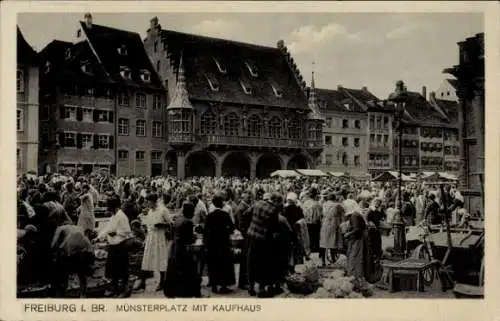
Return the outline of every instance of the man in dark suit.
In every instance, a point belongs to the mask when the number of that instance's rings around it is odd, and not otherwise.
[[[252,220],[251,201],[252,201],[251,194],[247,192],[244,192],[241,197],[241,201],[236,208],[235,213],[236,228],[240,231],[243,237],[243,242],[241,256],[240,267],[238,281],[238,287],[241,289],[246,289],[248,284],[247,264],[248,242],[247,232],[249,227]]]

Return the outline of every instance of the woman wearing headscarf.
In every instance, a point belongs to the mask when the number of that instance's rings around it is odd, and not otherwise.
[[[201,292],[200,288],[201,282],[197,264],[193,256],[190,252],[190,247],[195,241],[193,218],[195,207],[192,203],[187,202],[183,204],[182,212],[182,216],[176,219],[172,229],[172,244],[163,289],[165,297],[180,297],[184,298],[197,297],[201,297]]]
[[[235,275],[230,237],[233,232],[235,227],[229,213],[222,210],[224,203],[224,195],[218,193],[213,197],[212,202],[215,209],[208,214],[206,219],[204,233],[204,241],[206,249],[208,271],[209,277],[209,281],[211,285],[213,293],[227,293],[231,291],[227,288],[235,283]]]
[[[323,205],[323,215],[321,224],[320,239],[320,257],[324,267],[326,264],[327,249],[329,251],[332,261],[335,262],[338,251],[342,247],[342,242],[340,230],[340,225],[344,216],[344,210],[341,204],[335,202],[337,197],[332,193],[325,196],[325,202]]]
[[[353,276],[358,281],[364,280],[368,271],[368,252],[367,239],[368,235],[366,222],[362,215],[361,215],[357,206],[348,206],[345,210],[349,222],[347,231],[344,235],[347,243],[347,276]]]
[[[94,202],[92,197],[90,193],[90,189],[89,185],[85,184],[82,187],[82,194],[80,197],[80,202],[81,204],[79,208],[79,213],[77,222],[77,226],[81,228],[83,232],[90,231],[94,230],[96,225],[96,220],[94,214]]]
[[[300,237],[301,231],[300,226],[296,223],[300,220],[304,218],[304,214],[301,208],[297,205],[297,201],[298,197],[296,193],[292,192],[287,194],[285,206],[283,212],[283,217],[285,217],[292,229],[294,233],[292,237],[292,259],[291,270],[295,264],[302,264],[305,256],[306,256],[303,241],[301,243],[302,237]]]

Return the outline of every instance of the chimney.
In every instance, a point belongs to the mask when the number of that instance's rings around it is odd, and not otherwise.
[[[362,89],[362,91],[367,92],[368,92],[368,90],[366,86],[363,86]]]
[[[427,90],[426,86],[423,86],[422,89],[422,96],[423,96],[426,101],[427,99]]]
[[[342,85],[338,85],[337,88],[337,90],[340,90],[344,87]]]
[[[90,29],[92,28],[92,17],[91,13],[85,13],[84,17],[84,21],[87,28]]]
[[[278,40],[277,43],[277,48],[279,49],[283,49],[285,46],[284,40]]]
[[[435,101],[436,99],[435,92],[433,91],[431,92],[430,92],[429,96],[430,100],[431,100]]]

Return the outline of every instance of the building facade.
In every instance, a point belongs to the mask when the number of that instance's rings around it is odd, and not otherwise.
[[[148,55],[168,90],[167,111],[167,136],[166,161],[168,172],[182,178],[193,176],[229,176],[266,177],[276,169],[314,167],[322,150],[322,120],[317,109],[313,84],[313,93],[308,101],[305,82],[283,41],[279,41],[277,48],[260,46],[188,34],[163,29],[156,18],[152,18],[144,44]]]
[[[33,172],[38,173],[38,156],[39,134],[38,130],[39,116],[39,61],[38,56],[34,49],[27,43],[19,28],[17,28],[17,76],[16,87],[17,97],[16,120],[17,143],[16,146],[16,169],[18,173]]]
[[[367,113],[363,105],[358,101],[353,99],[345,92],[350,89],[338,88],[337,90],[321,89],[317,89],[318,105],[325,119],[325,124],[323,128],[324,148],[321,157],[321,163],[317,166],[324,171],[329,172],[337,172],[348,173],[352,175],[360,174],[364,174],[368,172],[367,135]]]
[[[457,95],[459,99],[458,114],[458,126],[460,150],[460,166],[459,170],[461,181],[460,187],[464,194],[466,206],[471,212],[481,212],[484,216],[484,156],[485,120],[484,115],[485,109],[484,86],[484,33],[480,33],[463,41],[458,43],[459,49],[459,64],[444,70],[444,73],[453,75],[457,80]]]
[[[375,101],[370,103],[367,112],[368,125],[366,129],[367,133],[368,147],[367,151],[368,157],[368,172],[373,176],[392,169],[394,168],[394,154],[392,146],[394,141],[393,118],[393,110],[384,102]]]
[[[456,173],[456,165],[458,161],[458,157],[456,147],[456,139],[458,136],[457,124],[454,117],[440,109],[436,101],[434,92],[430,94],[430,100],[426,99],[426,90],[424,86],[422,93],[416,92],[408,92],[408,99],[405,106],[405,113],[403,117],[402,156],[402,170],[408,173],[431,172],[435,171]],[[398,164],[399,160],[398,135],[394,142],[395,167],[399,168]]]
[[[86,13],[84,21],[79,22],[76,32],[75,42],[52,41],[41,53],[44,62],[40,88],[42,95],[41,99],[42,111],[41,123],[42,147],[40,155],[41,167],[46,171],[64,171],[88,173],[100,169],[121,175],[150,175],[162,172],[162,157],[155,154],[156,150],[161,153],[164,149],[163,109],[165,100],[165,90],[148,58],[138,34],[93,24],[91,15]],[[153,158],[159,159],[160,165],[155,167]]]

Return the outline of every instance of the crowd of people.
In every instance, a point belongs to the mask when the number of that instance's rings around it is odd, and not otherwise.
[[[365,181],[354,181],[336,178],[277,178],[259,179],[198,177],[181,180],[174,177],[114,177],[102,174],[67,176],[53,174],[44,176],[23,175],[18,181],[18,284],[50,284],[51,297],[65,297],[69,275],[74,273],[78,276],[81,295],[86,296],[87,279],[92,273],[95,249],[102,245],[107,251],[105,275],[112,285],[108,296],[128,297],[132,292],[146,291],[147,280],[155,274],[160,275],[156,291],[162,291],[166,297],[201,297],[202,277],[207,273],[209,286],[213,293],[230,293],[236,286],[247,291],[251,296],[272,297],[283,292],[286,276],[294,272],[294,267],[311,259],[311,254],[317,253],[323,265],[333,264],[340,255],[346,255],[346,273],[360,281],[375,282],[380,278],[380,262],[382,254],[381,225],[390,223],[397,214],[407,226],[422,223],[441,224],[448,219],[458,225],[467,224],[468,213],[463,209],[464,201],[459,191],[451,185],[436,187],[418,183],[406,184],[403,189],[401,211],[397,210],[399,199],[396,184]],[[129,283],[131,253],[141,253],[140,273],[134,285]],[[102,228],[97,228],[95,211],[103,206],[111,216]],[[240,265],[237,276],[234,264]]]

